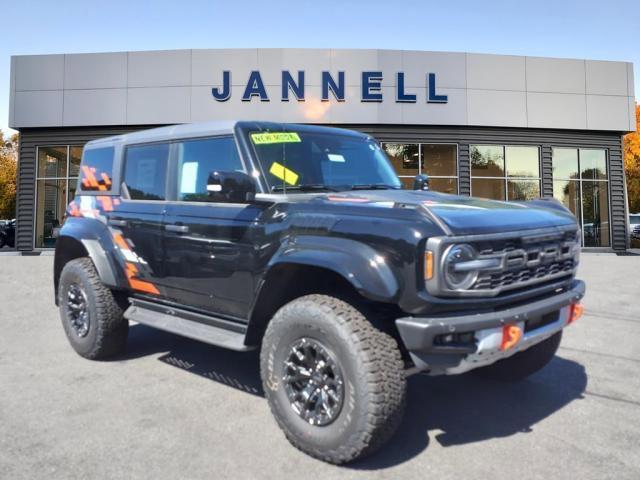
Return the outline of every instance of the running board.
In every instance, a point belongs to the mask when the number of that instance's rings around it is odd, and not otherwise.
[[[162,330],[213,345],[237,351],[247,351],[256,347],[244,345],[246,327],[223,319],[203,315],[136,299],[131,299],[131,304],[125,312],[124,317],[130,320]]]

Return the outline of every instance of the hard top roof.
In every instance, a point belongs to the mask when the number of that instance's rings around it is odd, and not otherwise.
[[[289,129],[301,132],[308,131],[322,131],[329,133],[364,137],[364,134],[350,130],[338,128],[314,125],[294,124],[260,121],[246,121],[228,120],[226,121],[215,121],[173,125],[143,130],[121,135],[107,137],[88,142],[85,148],[95,148],[118,144],[132,144],[174,140],[184,138],[189,138],[220,135],[233,134],[236,126],[242,128],[260,131],[281,131]]]

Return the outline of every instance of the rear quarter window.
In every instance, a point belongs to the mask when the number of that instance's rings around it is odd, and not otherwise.
[[[106,192],[111,191],[112,187],[114,152],[114,147],[104,147],[106,148],[86,149],[84,152],[80,168],[80,189],[83,191],[95,191]]]

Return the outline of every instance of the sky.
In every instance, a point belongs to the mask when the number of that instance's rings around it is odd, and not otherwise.
[[[372,48],[470,52],[627,61],[634,63],[636,97],[640,93],[640,0],[582,0],[476,1],[389,0],[385,1],[327,0],[268,1],[138,0],[47,0],[0,0],[2,23],[0,30],[0,130],[8,131],[10,55],[170,49],[255,47],[272,48],[294,47],[321,48]]]

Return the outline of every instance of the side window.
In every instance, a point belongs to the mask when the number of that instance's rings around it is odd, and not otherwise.
[[[169,144],[153,144],[149,145],[134,146],[127,148],[125,162],[124,182],[129,192],[131,199],[138,200],[165,200],[165,188],[169,150]]]
[[[244,171],[233,137],[213,138],[178,142],[178,171],[177,198],[181,201],[208,201],[209,197],[207,189],[208,175],[213,171]]]
[[[82,191],[110,191],[112,186],[112,177],[114,150],[113,146],[104,148],[90,149],[84,151],[80,169],[80,187]]]

